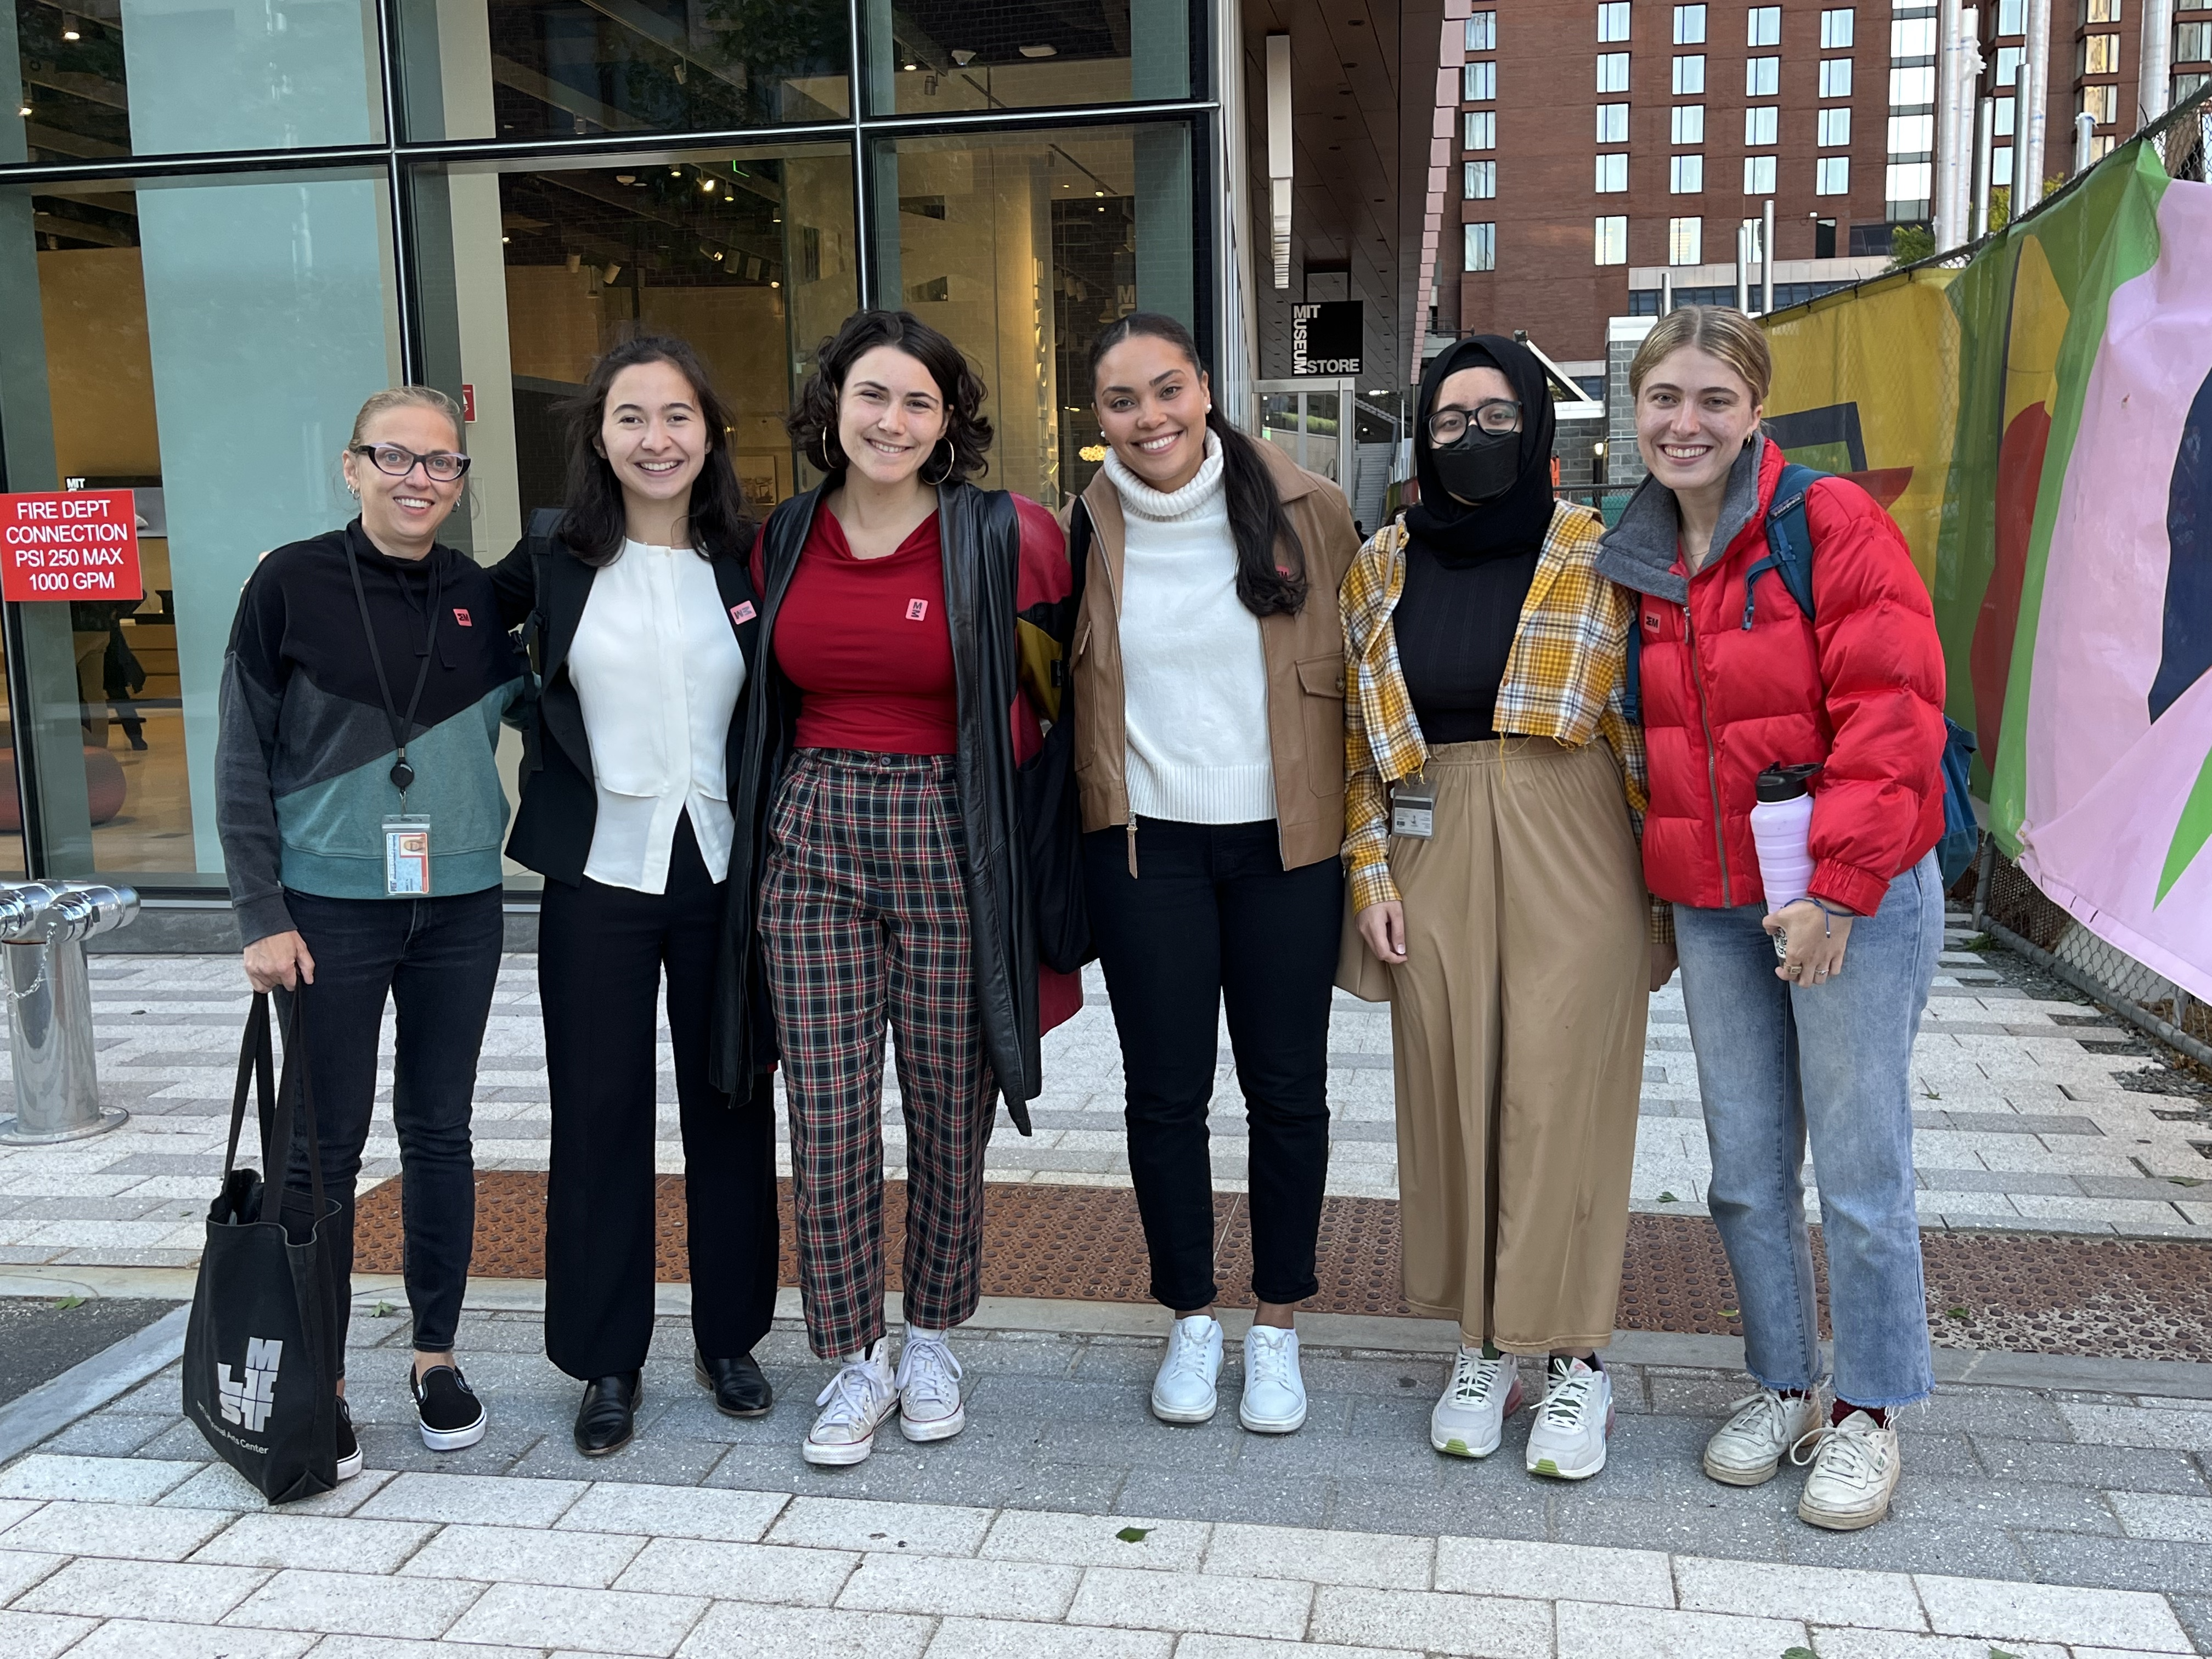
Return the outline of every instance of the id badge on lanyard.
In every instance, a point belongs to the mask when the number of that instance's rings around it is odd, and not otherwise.
[[[409,815],[387,817],[381,822],[387,896],[431,896],[431,825],[428,817]]]
[[[1436,787],[1420,776],[1399,781],[1391,787],[1391,835],[1407,838],[1425,839],[1433,837]]]

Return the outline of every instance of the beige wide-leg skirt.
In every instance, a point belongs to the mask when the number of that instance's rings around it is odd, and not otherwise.
[[[1392,1008],[1405,1298],[1417,1312],[1459,1320],[1465,1340],[1525,1354],[1607,1344],[1617,1306],[1635,1142],[1648,1000],[1648,905],[1616,760],[1601,742],[1574,750],[1546,738],[1442,745],[1431,754],[1425,775],[1437,791],[1433,839],[1393,838],[1388,857],[1406,909],[1408,962],[1393,970]]]

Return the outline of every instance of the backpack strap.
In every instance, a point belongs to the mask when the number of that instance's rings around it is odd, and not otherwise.
[[[1753,623],[1757,577],[1771,568],[1779,575],[1788,592],[1808,622],[1815,619],[1812,572],[1814,549],[1805,507],[1809,487],[1829,475],[1796,463],[1784,463],[1765,521],[1769,553],[1747,573],[1747,596],[1742,627],[1747,630]]]

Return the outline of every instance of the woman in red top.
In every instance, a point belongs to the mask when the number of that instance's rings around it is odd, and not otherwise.
[[[893,1408],[909,1441],[948,1439],[965,1425],[949,1328],[971,1316],[979,1297],[984,1151],[1000,1094],[1026,1133],[1025,1103],[1039,1091],[1039,981],[1015,778],[1059,709],[1060,664],[1073,626],[1070,569],[1058,526],[1036,502],[969,486],[991,438],[981,384],[951,340],[904,313],[858,313],[821,349],[789,428],[828,481],[779,507],[764,528],[754,557],[763,612],[750,756],[732,807],[756,829],[758,955],[785,1071],[803,1307],[814,1352],[840,1361],[803,1450],[810,1463],[856,1464]],[[895,1366],[884,1330],[882,1073],[885,1019],[896,1032],[908,1194],[903,1267],[906,1339]],[[737,972],[721,1062],[738,1074],[758,1055],[759,1022]],[[730,958],[750,963],[754,940],[737,937]]]

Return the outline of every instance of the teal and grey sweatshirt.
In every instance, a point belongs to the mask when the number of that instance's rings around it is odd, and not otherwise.
[[[244,943],[293,929],[283,890],[338,898],[386,898],[382,821],[404,807],[390,774],[397,750],[344,554],[349,543],[358,561],[372,623],[396,708],[404,716],[421,666],[433,595],[438,614],[433,659],[408,739],[408,759],[416,775],[403,810],[430,820],[432,896],[460,895],[500,885],[507,804],[495,762],[501,718],[524,691],[524,663],[500,622],[489,572],[457,550],[440,544],[419,563],[392,559],[376,550],[356,520],[346,528],[277,549],[263,558],[242,593],[225,662],[216,763],[217,824]]]

